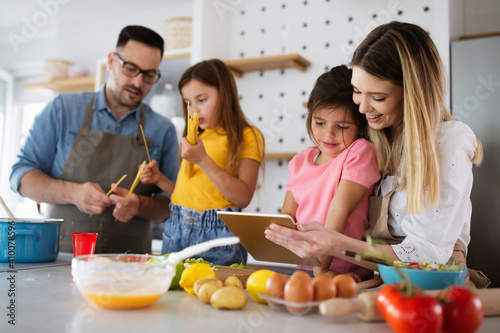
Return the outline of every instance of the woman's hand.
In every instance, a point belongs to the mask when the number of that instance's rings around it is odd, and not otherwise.
[[[269,228],[265,232],[265,237],[273,242],[286,248],[302,258],[316,257],[324,255],[334,255],[333,250],[331,247],[335,242],[336,234],[339,234],[335,231],[326,229],[319,222],[310,222],[305,224],[297,224],[298,230],[295,230],[275,224],[271,224]]]
[[[269,229],[265,230],[265,237],[273,242],[286,248],[302,258],[316,257],[321,259],[325,256],[329,256],[336,257],[341,259],[372,270],[378,270],[376,264],[371,262],[359,261],[352,257],[345,255],[342,251],[349,251],[357,253],[361,253],[369,249],[368,244],[364,241],[352,238],[336,231],[328,229],[317,222],[311,222],[304,224],[297,224],[298,231],[296,230],[275,224],[271,224]],[[376,244],[375,247],[389,256],[389,260],[399,260],[392,249],[391,245],[385,244]]]

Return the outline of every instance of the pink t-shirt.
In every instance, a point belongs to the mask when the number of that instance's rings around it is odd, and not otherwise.
[[[320,152],[317,147],[311,147],[297,154],[289,163],[290,178],[287,186],[287,191],[291,191],[298,206],[296,213],[297,223],[305,223],[316,220],[324,226],[329,207],[341,179],[349,180],[363,186],[368,189],[354,211],[349,215],[344,234],[356,239],[364,239],[366,231],[369,226],[368,217],[368,200],[374,185],[380,178],[380,174],[377,163],[375,150],[373,144],[364,139],[357,139],[349,147],[336,157],[321,165],[314,165],[315,158]],[[330,267],[334,271],[341,273],[353,272],[364,278],[370,271],[342,260],[334,258]]]

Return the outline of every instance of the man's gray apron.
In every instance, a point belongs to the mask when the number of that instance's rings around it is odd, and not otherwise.
[[[78,133],[62,173],[60,179],[79,183],[90,182],[99,184],[104,191],[108,191],[112,183],[117,181],[126,173],[127,177],[118,186],[129,189],[134,180],[140,165],[143,161],[147,161],[147,154],[139,126],[135,134],[130,136],[122,136],[100,131],[90,130],[93,114],[94,96],[88,105],[82,126]],[[151,246],[152,234],[150,221],[141,218],[135,217],[126,223],[116,221],[112,214],[114,206],[109,207],[100,215],[91,215],[83,213],[74,205],[49,205],[48,212],[48,217],[65,219],[61,225],[60,250],[66,252],[72,252],[72,232],[98,232],[95,253],[122,253],[128,251],[135,253],[151,253]],[[149,196],[153,193],[155,185],[139,183],[134,191],[135,194]],[[145,121],[144,108],[141,109],[140,123],[144,129]],[[152,145],[151,140],[147,139],[148,147]]]
[[[390,231],[388,223],[390,199],[397,188],[399,176],[395,174],[390,192],[383,196],[371,196],[369,203],[369,210],[370,232],[368,233],[372,238],[384,241],[387,244],[400,244],[404,239],[404,237],[393,236]],[[468,276],[464,284],[464,285],[469,287],[486,288],[491,282],[482,272],[468,268]],[[447,264],[455,263],[457,265],[463,267],[467,267],[466,262],[466,247],[461,241],[457,240],[452,255]]]

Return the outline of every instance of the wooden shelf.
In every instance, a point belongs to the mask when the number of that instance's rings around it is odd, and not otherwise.
[[[291,159],[298,153],[266,153],[265,155],[265,159],[269,160],[284,159]]]
[[[163,57],[164,61],[166,59],[185,58],[184,57],[190,58],[191,54],[191,49],[189,48],[183,48],[185,49],[166,50],[164,53]]]
[[[303,72],[310,66],[310,62],[305,59],[298,54],[287,54],[289,55],[284,55],[264,57],[246,59],[232,60],[224,61],[234,75],[241,78],[245,72],[268,70],[290,68],[295,68]]]
[[[95,80],[94,77],[81,77],[83,78],[59,79],[47,82],[36,83],[32,84],[25,84],[23,88],[29,89],[33,89],[58,93],[73,93],[85,91],[94,91],[94,84]]]
[[[467,35],[459,36],[459,40],[464,40],[473,39],[484,38],[500,36],[500,32],[490,32],[492,33],[487,33],[471,35]]]

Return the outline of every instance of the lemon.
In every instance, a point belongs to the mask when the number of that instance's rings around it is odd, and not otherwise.
[[[275,274],[275,272],[270,270],[258,270],[250,275],[247,280],[246,285],[247,290],[249,294],[252,299],[259,303],[267,303],[266,300],[259,297],[258,296],[259,293],[264,294],[266,293],[266,282],[271,276]]]
[[[194,285],[196,281],[202,278],[215,278],[215,273],[211,267],[207,264],[203,263],[195,263],[185,268],[181,275],[180,279],[179,284],[184,290],[190,294],[194,295]]]

